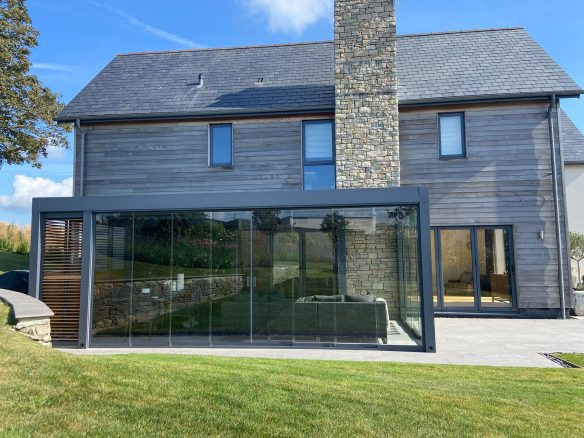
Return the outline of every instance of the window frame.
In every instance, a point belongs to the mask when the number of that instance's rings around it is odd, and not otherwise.
[[[302,133],[301,137],[302,147],[302,190],[306,190],[305,185],[305,168],[310,167],[332,165],[334,169],[334,189],[337,189],[336,170],[336,144],[335,119],[318,119],[316,120],[302,120]],[[332,129],[332,159],[328,160],[307,160],[306,155],[306,125],[315,124],[321,124],[323,123],[330,124]]]
[[[218,168],[233,168],[233,155],[234,157],[233,145],[234,141],[233,136],[233,123],[217,123],[215,124],[208,124],[208,166]],[[230,163],[215,163],[214,160],[213,145],[214,141],[213,136],[213,132],[215,127],[229,127],[231,132],[230,155]]]
[[[466,113],[462,111],[457,112],[442,112],[437,114],[438,124],[438,148],[439,158],[447,160],[452,159],[462,159],[467,158],[466,137]],[[444,118],[451,117],[458,117],[461,122],[461,154],[443,154],[442,141],[442,132],[441,121],[444,116]]]
[[[436,272],[431,281],[436,281],[437,291],[437,302],[433,302],[434,313],[439,315],[458,314],[471,314],[478,313],[483,315],[496,314],[515,314],[519,313],[518,298],[517,267],[516,247],[515,249],[516,227],[512,224],[505,225],[463,225],[431,226],[431,232],[434,236],[434,249],[431,256],[435,259]],[[477,238],[479,230],[493,230],[502,229],[506,231],[509,254],[509,265],[511,306],[504,308],[491,308],[487,306],[483,306],[480,297],[481,290],[480,283],[479,255]],[[471,235],[471,258],[473,270],[473,283],[474,303],[473,307],[445,306],[444,301],[444,287],[442,251],[442,237],[440,232],[445,230],[469,230]]]

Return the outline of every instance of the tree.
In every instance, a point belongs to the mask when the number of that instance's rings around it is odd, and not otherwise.
[[[59,96],[43,85],[35,75],[29,73],[31,65],[29,58],[31,50],[37,46],[38,33],[33,27],[24,0],[0,0],[0,167],[4,164],[21,164],[28,163],[35,167],[41,167],[40,158],[47,156],[47,146],[68,147],[66,132],[70,131],[70,126],[60,126],[53,120],[62,107]]]
[[[584,258],[584,234],[574,232],[570,232],[569,235],[570,251],[570,255],[571,259],[577,262],[578,272],[578,284],[582,283],[582,279],[580,267],[580,263]]]

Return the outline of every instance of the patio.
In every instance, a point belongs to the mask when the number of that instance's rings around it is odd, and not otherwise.
[[[236,348],[143,348],[121,349],[60,349],[69,353],[85,355],[136,354],[147,353],[209,355],[246,357],[321,360],[375,361],[470,365],[543,367],[560,367],[539,353],[564,352],[584,352],[584,319],[554,320],[436,318],[437,354],[409,352],[383,351],[375,349],[346,349],[256,348],[252,347]]]

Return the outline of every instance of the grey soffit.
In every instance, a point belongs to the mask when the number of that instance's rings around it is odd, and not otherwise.
[[[560,130],[561,134],[561,138],[564,156],[564,162],[567,164],[584,164],[584,135],[565,112],[562,110],[560,118],[561,122]]]
[[[184,116],[334,110],[334,43],[330,41],[281,45],[125,54],[116,56],[60,113],[57,120],[65,122],[77,119],[108,119],[142,117]],[[553,92],[560,96],[581,94],[582,90],[570,77],[537,43],[523,28],[507,28],[398,36],[398,56],[399,104],[549,95]]]

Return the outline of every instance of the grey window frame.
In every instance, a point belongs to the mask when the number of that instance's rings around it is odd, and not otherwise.
[[[233,168],[233,145],[234,141],[233,136],[233,123],[218,123],[216,124],[209,124],[208,132],[209,144],[208,150],[209,162],[209,167],[228,168]],[[213,134],[213,127],[229,127],[231,131],[230,157],[230,163],[215,163],[213,157],[213,141],[214,143]]]
[[[516,268],[515,241],[515,226],[506,224],[508,225],[484,225],[462,226],[431,226],[431,232],[434,236],[435,247],[432,256],[435,260],[436,274],[432,281],[436,281],[437,291],[437,303],[433,303],[435,312],[437,315],[460,314],[515,314],[519,313],[518,306]],[[477,246],[477,234],[480,229],[484,230],[491,229],[505,229],[508,233],[508,238],[510,266],[511,307],[493,310],[484,310],[480,299],[479,256]],[[443,264],[441,254],[442,249],[441,234],[441,230],[469,230],[471,238],[471,257],[473,272],[473,290],[475,303],[473,307],[446,307],[444,304],[444,295]]]
[[[95,226],[95,214],[102,212],[143,212],[208,210],[233,211],[260,209],[338,208],[387,206],[392,205],[417,206],[418,260],[422,323],[422,344],[418,346],[401,345],[377,346],[378,350],[436,352],[431,272],[429,191],[423,187],[401,187],[403,188],[306,191],[228,192],[218,196],[214,193],[155,194],[149,196],[135,195],[117,195],[90,197],[36,198],[32,199],[32,222],[29,273],[29,295],[38,297],[41,275],[41,262],[40,255],[43,247],[42,228],[45,218],[83,217],[83,263],[81,292],[79,345],[86,349],[90,342],[93,289]],[[340,345],[336,348],[355,348]],[[370,344],[363,347],[370,348]]]
[[[335,119],[319,119],[317,120],[303,120],[302,123],[302,190],[305,190],[305,167],[329,165],[333,165],[335,171],[334,182],[334,189],[337,189],[336,170],[336,144]],[[328,123],[332,125],[332,160],[306,160],[306,143],[305,126],[311,124],[320,124],[323,123]]]
[[[467,158],[466,137],[466,112],[443,112],[437,114],[438,128],[438,148],[439,158],[447,160],[450,159],[460,159]],[[442,118],[448,118],[459,117],[461,121],[461,131],[462,149],[461,154],[442,154],[442,137],[441,122]]]

